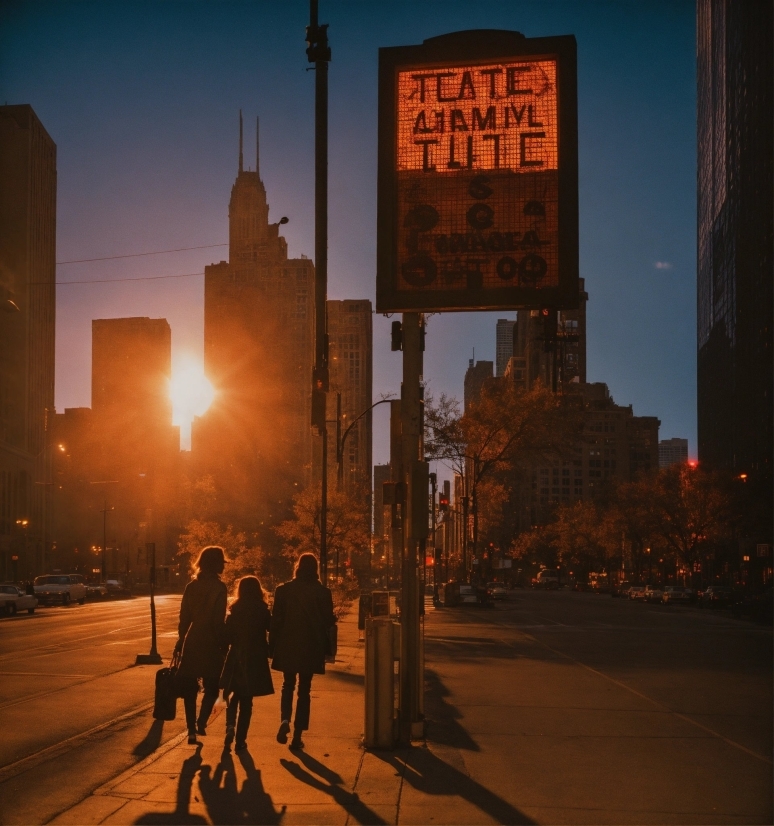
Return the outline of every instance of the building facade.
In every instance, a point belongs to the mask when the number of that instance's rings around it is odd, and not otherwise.
[[[55,259],[56,213],[56,146],[30,105],[0,106],[0,580],[25,579],[45,571],[51,550],[51,449],[50,428],[54,407]]]
[[[769,507],[771,496],[774,361],[772,355],[774,208],[774,147],[772,119],[774,76],[771,2],[753,0],[741,3],[730,0],[700,0],[697,5],[698,157],[697,319],[698,323],[698,454],[702,464],[746,474],[752,485],[756,479],[767,480]]]
[[[666,440],[660,440],[658,447],[659,468],[665,468],[675,464],[683,464],[688,462],[688,439],[674,438]]]
[[[270,224],[267,194],[256,164],[255,172],[242,167],[241,122],[239,167],[229,203],[229,260],[205,267],[204,326],[204,369],[217,394],[210,409],[192,425],[192,457],[195,474],[212,476],[218,493],[219,518],[226,524],[257,533],[264,548],[278,543],[272,529],[290,515],[293,495],[312,479],[311,378],[314,355],[314,268],[311,259],[288,259],[286,239],[279,235],[280,222]]]
[[[495,376],[501,378],[504,374],[510,359],[514,354],[514,336],[516,324],[516,320],[498,319],[496,326],[496,343]]]
[[[368,300],[328,300],[327,305],[327,317],[329,349],[330,390],[327,396],[327,420],[337,422],[337,431],[340,439],[347,433],[341,453],[341,466],[336,462],[337,439],[329,439],[329,474],[335,468],[343,491],[350,495],[369,495],[371,488],[372,442],[372,414],[368,411],[372,404],[373,381],[372,368],[373,335],[372,330],[372,303]]]

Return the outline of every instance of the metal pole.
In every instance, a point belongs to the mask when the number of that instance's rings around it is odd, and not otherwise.
[[[310,0],[310,24],[307,30],[307,53],[309,62],[314,63],[315,75],[315,364],[313,382],[315,388],[327,395],[329,384],[327,334],[327,174],[328,152],[328,62],[331,56],[327,38],[327,25],[320,26],[318,22],[318,0]],[[321,420],[315,423],[322,438],[321,483],[320,564],[322,581],[327,583],[327,427],[324,411]]]
[[[419,554],[424,548],[428,531],[427,485],[428,481],[422,447],[422,416],[421,381],[423,366],[421,338],[421,318],[419,313],[404,313],[402,325],[403,345],[403,380],[401,390],[401,417],[403,472],[405,483],[406,518],[404,518],[404,544],[402,565],[401,612],[402,632],[401,636],[400,695],[400,734],[403,743],[423,734],[421,689],[423,683],[420,628]]]
[[[150,559],[149,583],[150,587],[151,634],[151,646],[149,654],[145,655],[141,654],[137,654],[135,665],[148,664],[152,664],[157,665],[162,663],[162,659],[157,650],[157,634],[155,600],[156,564],[156,547],[155,542],[151,543],[146,543],[146,553]]]
[[[106,499],[104,500],[103,515],[103,542],[101,558],[101,580],[103,584],[106,580],[106,527],[107,505]]]
[[[336,430],[337,462],[337,490],[340,492],[343,486],[343,443],[341,429],[341,393],[337,392]]]

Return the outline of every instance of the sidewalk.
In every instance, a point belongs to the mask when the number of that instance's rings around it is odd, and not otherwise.
[[[217,707],[201,746],[189,746],[184,732],[126,772],[95,790],[90,796],[52,821],[61,824],[204,824],[271,823],[302,824],[397,823],[405,773],[412,754],[427,751],[424,747],[383,752],[367,752],[362,748],[364,643],[358,640],[357,615],[355,611],[339,623],[339,649],[336,663],[327,667],[325,676],[315,676],[312,688],[311,730],[304,735],[305,751],[294,753],[274,740],[279,722],[279,674],[275,674],[275,695],[255,699],[247,752],[223,753],[225,726],[224,706]],[[419,801],[411,802],[415,822],[451,822]]]

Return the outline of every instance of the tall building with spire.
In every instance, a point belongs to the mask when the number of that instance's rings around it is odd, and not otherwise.
[[[242,117],[240,112],[239,166],[229,202],[229,260],[205,267],[204,367],[217,395],[207,414],[195,420],[192,431],[192,457],[198,473],[214,477],[220,519],[239,528],[258,533],[265,548],[277,541],[271,529],[289,516],[292,497],[311,477],[312,451],[311,414],[311,373],[314,356],[314,265],[308,258],[288,259],[286,240],[278,232],[285,219],[270,224],[266,190],[260,177],[257,139],[255,171],[243,169]]]

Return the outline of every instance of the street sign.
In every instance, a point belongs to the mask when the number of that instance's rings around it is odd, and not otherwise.
[[[576,45],[574,37],[527,38],[515,31],[468,31],[432,38],[417,46],[380,49],[379,156],[377,307],[378,312],[511,309],[578,306],[578,238]]]

